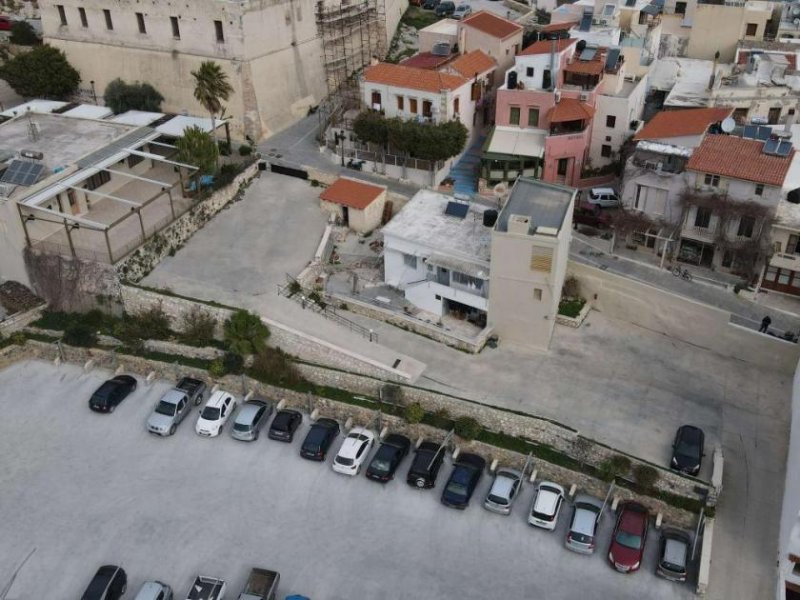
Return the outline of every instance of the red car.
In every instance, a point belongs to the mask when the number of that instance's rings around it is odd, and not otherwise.
[[[613,217],[610,211],[615,209],[605,209],[596,204],[581,202],[574,207],[573,216],[573,225],[576,230],[579,225],[585,225],[599,229],[607,229],[612,225]]]
[[[640,568],[649,524],[649,512],[647,508],[637,502],[626,502],[621,505],[609,548],[608,559],[611,565],[618,571],[622,573],[632,573]]]
[[[11,31],[14,21],[8,17],[0,15],[0,31]]]

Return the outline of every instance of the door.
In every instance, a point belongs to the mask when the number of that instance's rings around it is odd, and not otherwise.
[[[343,223],[345,226],[349,226],[349,207],[345,206],[342,206],[342,217]]]
[[[437,282],[442,285],[449,286],[450,284],[450,278],[448,269],[443,268],[438,266],[437,275]]]
[[[186,396],[179,401],[177,409],[178,419],[177,417],[178,422],[182,421],[188,411],[186,409],[188,405],[188,400],[187,402]]]
[[[781,107],[774,107],[769,109],[768,114],[768,124],[778,124],[781,114]]]
[[[557,175],[560,177],[566,177],[568,171],[570,159],[568,158],[562,158],[558,159],[557,168]]]

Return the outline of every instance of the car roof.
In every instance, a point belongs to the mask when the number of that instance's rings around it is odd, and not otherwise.
[[[641,504],[634,502],[627,502],[621,505],[620,522],[620,527],[627,531],[639,531],[644,520],[645,526],[650,512]]]
[[[400,447],[404,447],[410,445],[410,439],[404,435],[398,434],[389,434],[383,441],[382,439],[382,444]]]
[[[343,441],[338,453],[339,456],[345,458],[354,458],[363,444],[367,442],[358,439],[357,435],[352,437],[352,431]]]
[[[555,512],[559,496],[563,496],[563,489],[559,485],[548,482],[542,482],[539,485],[534,508],[537,512],[541,512],[551,514]]]
[[[233,397],[233,394],[222,390],[218,391],[213,393],[210,397],[206,403],[206,406],[219,407],[226,397]]]
[[[587,502],[580,506],[576,502],[575,510],[571,527],[572,531],[585,535],[593,536],[595,533],[595,529],[598,519],[598,513],[586,507]]]
[[[338,426],[337,421],[329,418],[320,418],[312,424],[312,427],[320,427],[330,429]]]
[[[173,404],[177,404],[181,399],[185,397],[185,392],[173,389],[170,389],[162,395],[160,400],[166,402]]]
[[[163,583],[152,581],[148,581],[143,584],[136,596],[134,600],[156,600],[158,595],[164,588]]]
[[[687,540],[674,537],[668,537],[665,541],[663,557],[664,560],[675,565],[685,566],[687,561],[688,548],[689,544]]]
[[[698,443],[703,436],[704,436],[703,432],[700,428],[690,425],[683,425],[678,429],[678,433],[682,440]]]
[[[258,401],[254,401],[250,400],[242,405],[239,410],[235,421],[238,423],[249,423],[254,418],[256,414],[265,404],[265,403]]]
[[[595,507],[600,511],[603,507],[603,501],[596,497],[586,494],[577,494],[574,499],[574,504],[587,504]]]
[[[613,188],[607,187],[598,187],[594,188],[591,188],[591,193],[596,194],[616,194],[616,192]]]
[[[485,467],[486,462],[484,458],[476,454],[470,453],[464,453],[459,455],[455,465],[465,465],[481,469]]]
[[[491,488],[490,493],[502,497],[509,498],[514,483],[520,479],[519,473],[510,469],[505,469],[503,470],[498,470]]]

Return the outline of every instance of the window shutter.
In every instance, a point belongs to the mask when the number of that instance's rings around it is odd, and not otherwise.
[[[537,247],[532,248],[530,267],[530,270],[550,273],[552,266],[552,249]]]

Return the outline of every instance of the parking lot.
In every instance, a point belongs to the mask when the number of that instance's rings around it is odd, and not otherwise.
[[[534,488],[528,484],[509,518],[491,514],[480,506],[491,480],[485,475],[468,510],[460,512],[443,507],[437,500],[450,467],[446,464],[433,491],[417,491],[403,482],[409,459],[401,465],[397,479],[383,487],[362,477],[348,478],[330,470],[331,454],[325,464],[307,462],[297,455],[308,424],[307,419],[290,446],[262,438],[254,443],[235,442],[226,430],[220,438],[206,439],[194,434],[194,415],[190,415],[173,438],[157,438],[145,433],[144,421],[169,383],[144,384],[112,414],[92,414],[86,399],[109,373],[94,371],[86,374],[76,366],[24,361],[0,372],[0,395],[4,413],[0,442],[5,467],[1,473],[0,571],[3,585],[19,562],[34,546],[37,551],[19,574],[9,598],[78,598],[99,564],[118,563],[129,573],[129,597],[148,578],[171,583],[180,599],[198,572],[227,579],[232,598],[241,590],[250,567],[261,566],[281,572],[280,597],[299,592],[315,600],[355,598],[438,598],[659,599],[692,597],[690,588],[659,579],[653,574],[657,534],[651,531],[642,571],[629,577],[617,573],[604,561],[613,517],[608,512],[602,522],[597,553],[587,558],[563,549],[566,510],[555,533],[532,529],[524,522]]]

